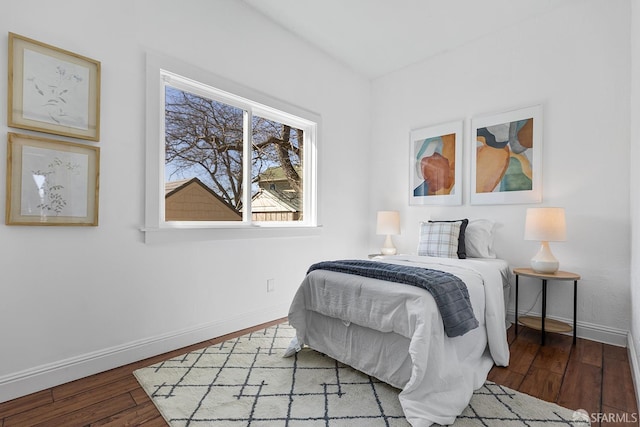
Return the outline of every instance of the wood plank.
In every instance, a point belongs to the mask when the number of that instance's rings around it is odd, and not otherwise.
[[[151,400],[150,398],[147,394],[142,387],[140,387],[130,391],[130,393],[138,405],[145,404],[152,401]]]
[[[535,358],[540,347],[539,343],[525,341],[519,338],[511,345],[510,350],[512,354],[517,354],[517,357],[510,357],[509,368],[512,371],[524,375],[526,375],[530,368]]]
[[[150,401],[147,403],[138,405],[126,410],[107,417],[97,422],[91,424],[91,426],[113,427],[130,426],[136,426],[154,419],[158,417],[159,413],[157,409],[153,403]]]
[[[95,421],[101,420],[113,414],[117,414],[125,410],[136,406],[135,402],[129,393],[125,393],[80,409],[60,416],[35,425],[35,427],[82,427]]]
[[[540,348],[535,358],[532,363],[531,367],[543,368],[560,375],[563,375],[568,362],[570,353],[559,349],[545,346]]]
[[[572,357],[569,362],[562,383],[558,398],[556,403],[561,406],[575,410],[579,409],[583,409],[590,413],[595,413],[600,412],[601,408],[600,399],[600,392],[602,385],[602,372],[599,367],[578,361],[578,357]]]
[[[108,371],[90,376],[54,387],[52,389],[53,396],[55,401],[63,400],[75,395],[80,394],[88,390],[92,389],[112,383],[126,377],[128,374],[128,369],[125,365],[125,367],[116,368]]]
[[[638,412],[630,367],[626,352],[621,353],[615,350],[617,347],[606,345],[604,350],[603,365],[602,405],[624,411],[631,412]]]
[[[561,387],[563,375],[555,373],[548,369],[534,367],[532,366],[521,385],[519,391],[549,402],[556,402]]]
[[[33,425],[46,422],[49,420],[80,410],[88,406],[102,402],[125,393],[133,400],[133,399],[128,393],[129,391],[140,387],[133,375],[114,382],[82,392],[65,399],[57,400],[49,404],[40,406],[31,410],[9,417],[5,419],[5,427]]]
[[[573,339],[572,335],[561,334],[555,333],[548,333],[546,337],[545,347],[551,347],[565,351],[568,353],[572,351],[573,347]]]
[[[574,409],[584,409],[590,413],[596,413],[601,411],[602,371],[602,344],[578,338],[575,346],[573,346],[557,402],[559,405]]]
[[[518,340],[521,341],[533,343],[540,344],[541,335],[540,331],[526,327],[521,326],[519,329],[519,333],[517,337]]]
[[[563,375],[568,362],[571,350],[571,337],[555,335],[547,335],[548,340],[546,345],[540,347],[531,365],[534,367],[544,368],[560,375]]]
[[[26,396],[11,400],[0,404],[0,420],[19,413],[51,403],[53,400],[51,389],[47,389],[42,391],[30,394]]]
[[[626,347],[622,347],[611,345],[605,344],[603,350],[603,357],[624,362],[628,362],[628,350]]]
[[[510,367],[498,367],[496,366],[490,371],[487,379],[498,384],[508,387],[512,389],[517,390],[522,383],[524,379],[524,375],[513,371],[508,368]]]
[[[160,416],[158,417],[141,424],[140,427],[167,427],[168,425],[164,419]]]
[[[601,343],[584,339],[578,337],[575,347],[573,348],[571,357],[576,359],[576,361],[583,363],[592,365],[600,368],[602,367],[603,351],[603,344]]]

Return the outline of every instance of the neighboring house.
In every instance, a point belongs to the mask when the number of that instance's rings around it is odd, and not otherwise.
[[[285,190],[267,189],[261,188],[257,194],[252,197],[252,217],[253,221],[296,221],[302,219],[302,210],[300,193],[290,190]]]
[[[178,181],[168,182],[165,185],[165,217],[166,221],[242,221],[242,214],[236,210],[197,178],[192,178]]]
[[[252,197],[252,221],[297,221],[302,219],[303,208],[302,203],[302,194],[292,189],[281,167],[273,167],[266,170],[259,176],[258,185],[261,189]],[[296,166],[296,170],[300,175],[301,169]]]
[[[282,167],[271,167],[267,169],[258,176],[258,184],[260,188],[267,189],[271,189],[287,191],[292,191],[291,186],[284,173]],[[301,176],[302,174],[302,168],[299,166],[294,166],[295,171]]]

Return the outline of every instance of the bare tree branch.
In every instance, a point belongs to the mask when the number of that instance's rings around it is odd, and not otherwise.
[[[243,137],[244,113],[241,109],[172,88],[167,93],[166,109],[165,113],[166,121],[165,157],[168,173],[178,178],[197,176],[215,192],[239,211],[242,207],[243,187],[252,183],[243,183]],[[291,188],[297,191],[302,191],[301,178],[295,168],[302,162],[303,132],[286,125],[260,117],[254,116],[251,161],[253,182],[257,182],[259,175],[269,168],[280,167]]]

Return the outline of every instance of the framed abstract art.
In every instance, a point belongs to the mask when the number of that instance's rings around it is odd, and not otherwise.
[[[500,204],[537,203],[542,201],[542,105],[535,106],[491,115],[472,118],[470,152],[471,162],[470,185],[470,204]]]
[[[462,147],[463,121],[461,120],[413,130],[410,133],[410,198],[410,205],[460,205],[462,201]]]

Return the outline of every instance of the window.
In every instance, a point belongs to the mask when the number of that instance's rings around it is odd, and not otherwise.
[[[168,71],[162,67],[148,66],[148,92],[157,96],[157,107],[148,106],[147,151],[147,229],[168,228],[305,227],[316,226],[315,156],[318,116],[213,76],[196,79]],[[149,105],[154,103],[154,96],[148,96]],[[213,80],[214,85],[202,80]],[[157,128],[153,129],[154,116]]]

